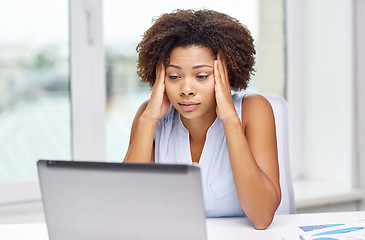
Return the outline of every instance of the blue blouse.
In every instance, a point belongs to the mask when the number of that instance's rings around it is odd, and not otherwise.
[[[217,117],[214,122],[207,131],[205,144],[200,159],[199,164],[201,171],[203,193],[206,217],[246,216],[240,205],[236,191],[231,168],[228,152],[225,132],[221,120]],[[154,137],[155,145],[155,163],[182,164],[192,164],[192,160],[190,152],[190,148],[189,133],[183,125],[181,121],[179,112],[171,105],[168,111],[159,121],[157,125]],[[235,93],[232,96],[236,112],[241,120],[241,114],[243,93]]]

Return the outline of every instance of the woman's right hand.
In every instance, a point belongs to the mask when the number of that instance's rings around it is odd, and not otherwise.
[[[153,88],[150,99],[146,108],[141,117],[157,122],[162,116],[166,113],[170,106],[170,102],[166,94],[165,85],[165,69],[163,64],[158,64],[156,67],[156,80],[154,85]]]

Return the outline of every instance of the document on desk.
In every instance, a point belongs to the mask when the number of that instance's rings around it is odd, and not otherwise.
[[[353,219],[345,223],[333,224],[329,224],[309,226],[303,226],[299,227],[303,232],[299,237],[300,240],[356,240],[365,239],[365,218],[356,218],[358,219]]]

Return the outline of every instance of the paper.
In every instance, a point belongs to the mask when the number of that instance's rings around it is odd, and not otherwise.
[[[333,224],[316,225],[310,226],[303,226],[299,227],[303,232],[298,239],[305,240],[365,240],[365,218],[358,218],[349,221],[345,223]]]

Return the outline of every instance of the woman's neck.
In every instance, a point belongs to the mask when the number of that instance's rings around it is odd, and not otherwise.
[[[214,122],[215,121],[217,116],[215,112],[214,113],[208,116],[199,118],[190,119],[184,118],[184,117],[180,115],[181,121],[184,126],[188,131],[190,136],[190,140],[193,139],[205,138],[207,132],[209,128]]]

